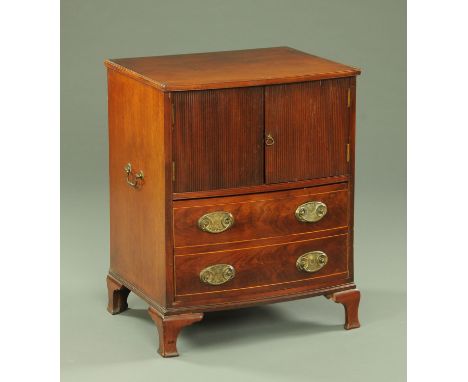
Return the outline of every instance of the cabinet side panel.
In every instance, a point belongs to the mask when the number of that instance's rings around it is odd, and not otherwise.
[[[263,127],[263,88],[259,87],[230,89],[184,92],[177,92],[173,94],[175,112],[174,133],[175,192],[197,191],[263,184],[264,178]]]
[[[161,306],[166,306],[165,288],[166,280],[166,250],[173,245],[167,242],[166,228],[172,226],[166,213],[168,206],[167,173],[168,143],[166,138],[170,134],[165,134],[165,95],[156,89],[109,69],[108,74],[109,153],[110,197],[110,272],[118,276]],[[127,183],[127,175],[123,168],[130,162],[133,174],[143,170],[144,178],[142,185],[136,188]]]
[[[355,162],[356,140],[356,77],[352,77],[350,80],[350,105],[349,122],[350,128],[349,133],[350,155],[350,160],[349,199],[349,251],[349,263],[351,280],[354,281],[354,205],[355,183]]]

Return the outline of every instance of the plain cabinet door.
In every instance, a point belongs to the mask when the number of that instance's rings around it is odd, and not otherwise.
[[[284,84],[265,87],[265,171],[266,183],[287,182],[349,174],[349,164],[347,158],[347,145],[349,141],[349,121],[350,115],[348,90],[351,84],[351,78],[345,78],[292,84]]]
[[[173,140],[174,192],[180,192],[198,191],[256,185],[264,183],[264,147],[263,142],[264,120],[263,87],[247,87],[245,88],[198,91],[176,92],[172,93],[174,112]]]

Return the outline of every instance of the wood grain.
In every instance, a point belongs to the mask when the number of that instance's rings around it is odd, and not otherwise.
[[[349,170],[346,154],[349,132],[349,118],[348,97],[349,79],[335,79],[303,83],[269,86],[265,88],[265,134],[271,134],[275,141],[274,145],[265,147],[265,161],[266,183],[288,182],[306,179],[327,177],[348,174]]]
[[[282,284],[278,284],[263,288],[256,288],[248,289],[248,293],[243,293],[237,290],[219,293],[216,297],[210,295],[209,301],[204,301],[203,295],[198,295],[202,298],[193,299],[194,296],[180,296],[177,300],[165,306],[161,306],[140,290],[136,289],[129,282],[114,275],[113,277],[146,302],[163,316],[176,315],[183,313],[205,312],[221,310],[227,310],[254,306],[260,304],[276,303],[281,302],[316,296],[326,296],[337,292],[356,288],[356,285],[348,280],[338,282],[331,280],[314,284],[314,288],[310,288],[307,281],[294,283],[296,284],[285,289]]]
[[[230,51],[163,56],[112,59],[105,62],[106,66],[125,74],[164,91],[203,90],[209,89],[254,86],[269,84],[299,82],[323,79],[354,76],[360,73],[359,69],[341,64],[287,47],[270,48]]]
[[[341,184],[288,191],[284,191],[246,196],[226,197],[174,202],[174,241],[175,247],[234,242],[239,241],[282,236],[316,231],[348,226],[348,199],[346,182]],[[217,211],[224,211],[232,214],[235,221],[233,226],[227,230],[217,234],[201,231],[198,225],[198,221],[203,215]],[[328,209],[326,215],[319,221],[312,223],[299,222],[294,213],[300,205],[310,201],[318,201],[326,204]]]
[[[181,192],[205,190],[263,184],[264,178],[263,129],[263,89],[256,87],[240,89],[211,90],[200,92],[184,92],[172,94],[175,111],[173,150],[175,165],[175,175],[174,188],[175,192]]]
[[[360,295],[354,283],[353,225],[354,217],[356,76],[359,70],[288,48],[283,47],[239,51],[108,60],[109,147],[111,240],[111,258],[108,280],[108,310],[116,315],[127,308],[126,300],[130,290],[149,303],[149,312],[160,332],[160,355],[177,356],[176,340],[183,327],[200,320],[205,312],[325,295],[345,307],[347,329],[359,327],[358,310]],[[235,216],[235,225],[218,235],[198,230],[197,221],[204,214],[225,209]],[[213,286],[200,281],[200,270],[215,264],[231,264],[236,269],[236,276],[225,284]],[[313,223],[301,223],[296,220],[294,213],[298,205],[311,200],[327,203],[328,211],[323,220]],[[316,249],[328,255],[328,264],[314,274],[297,270],[296,261],[300,255]],[[127,185],[124,165],[132,163],[133,173],[143,170],[145,178],[137,188]],[[272,146],[266,146],[265,137],[270,132],[276,141]],[[349,161],[346,147],[349,143]]]
[[[188,255],[196,253],[202,253],[224,251],[235,249],[240,249],[265,246],[277,244],[281,244],[299,241],[305,241],[344,234],[348,234],[350,232],[349,227],[338,227],[329,229],[286,235],[273,236],[257,239],[249,239],[241,241],[216,243],[208,242],[210,243],[194,246],[174,247],[174,256],[184,255]]]
[[[108,74],[109,150],[110,201],[110,250],[111,254],[110,271],[120,275],[162,305],[166,304],[166,253],[172,255],[171,213],[167,214],[166,208],[172,211],[172,202],[170,185],[166,181],[166,169],[171,147],[168,143],[168,135],[165,128],[165,94],[152,87],[140,83],[117,72],[110,70]],[[140,170],[144,171],[144,182],[141,188],[135,189],[127,185],[124,167],[130,161],[135,172]]]
[[[349,131],[350,155],[349,168],[350,168],[348,201],[349,219],[349,224],[350,260],[351,280],[354,280],[354,209],[355,177],[355,162],[356,140],[356,77],[353,77],[349,79],[350,81],[350,96],[349,119]]]
[[[203,294],[206,299],[222,291],[241,290],[247,294],[249,288],[282,284],[284,288],[294,286],[295,282],[307,280],[308,284],[312,289],[316,280],[322,282],[330,279],[339,280],[346,280],[348,275],[347,248],[347,234],[331,237],[301,242],[290,243],[243,249],[180,256],[176,256],[175,261],[176,299],[180,296],[189,295],[193,297],[198,294]],[[199,276],[201,271],[205,268],[217,264],[228,264],[234,266],[236,274],[234,278],[224,284],[216,286],[202,283]],[[296,261],[299,256],[310,251],[324,251],[328,256],[328,263],[320,270],[314,273],[301,272],[296,267]]]
[[[328,177],[292,182],[287,182],[271,184],[263,184],[252,186],[221,189],[210,190],[190,192],[173,193],[173,200],[179,200],[194,199],[209,198],[222,196],[243,195],[276,191],[293,189],[297,189],[329,184],[344,183],[349,181],[349,175],[341,175],[339,176]]]

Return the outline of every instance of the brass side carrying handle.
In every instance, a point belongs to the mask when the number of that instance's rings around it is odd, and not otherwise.
[[[311,273],[317,272],[321,269],[327,264],[328,260],[328,256],[324,252],[320,251],[311,251],[313,252],[308,252],[298,257],[296,264],[297,269],[304,272]]]
[[[225,283],[229,281],[235,277],[235,269],[232,265],[226,264],[216,264],[203,269],[200,273],[200,281],[207,284],[212,285],[220,285]]]
[[[275,141],[272,135],[270,133],[266,136],[265,140],[265,144],[268,146],[270,146],[274,145]]]
[[[316,222],[322,219],[326,215],[327,211],[327,207],[325,203],[317,201],[310,201],[305,203],[298,206],[295,212],[296,219],[301,222],[309,223]]]
[[[233,226],[234,222],[234,218],[232,214],[228,212],[224,211],[216,211],[214,212],[208,213],[200,217],[198,221],[198,228],[204,232],[215,233],[220,233],[225,231]]]
[[[132,173],[132,167],[131,163],[128,163],[124,168],[125,173],[126,171],[126,181],[128,185],[136,189],[140,186],[144,178],[144,174],[141,170],[135,174]]]

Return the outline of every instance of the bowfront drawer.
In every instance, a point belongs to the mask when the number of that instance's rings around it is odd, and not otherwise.
[[[348,264],[348,235],[344,234],[325,238],[249,248],[187,255],[175,256],[175,277],[176,295],[181,297],[197,295],[206,296],[211,295],[216,298],[217,294],[235,290],[250,289],[263,289],[277,286],[282,289],[296,287],[301,283],[313,288],[328,281],[334,282],[347,279],[349,275]]]
[[[288,191],[282,191],[250,195],[179,201],[174,201],[174,229],[175,247],[180,247],[233,242],[288,235],[298,234],[344,227],[348,226],[348,191],[346,183]]]

